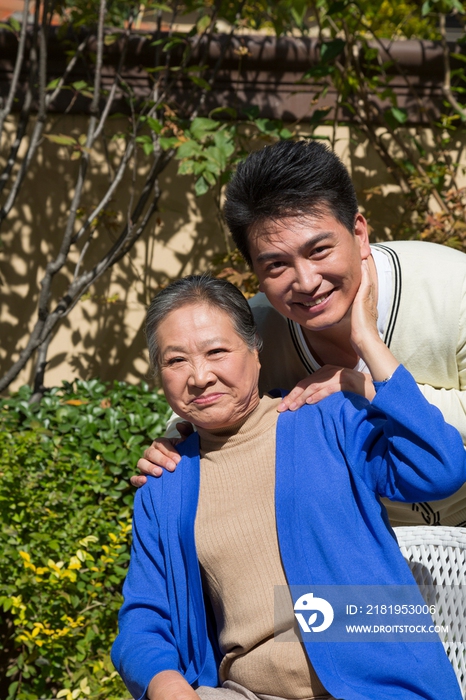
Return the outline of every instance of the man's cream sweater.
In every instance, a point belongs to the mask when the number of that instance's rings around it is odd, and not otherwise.
[[[458,429],[466,442],[466,255],[447,247],[419,241],[397,241],[377,245],[389,258],[392,270],[393,290],[383,338],[395,356],[412,374],[426,398],[441,410],[446,420]],[[298,341],[295,325],[276,311],[263,294],[258,294],[250,302],[258,328],[264,342],[264,348],[260,355],[261,365],[260,386],[263,393],[276,387],[291,390],[299,381],[312,372]],[[385,503],[392,525],[433,524],[466,526],[466,486],[445,501],[414,504]]]

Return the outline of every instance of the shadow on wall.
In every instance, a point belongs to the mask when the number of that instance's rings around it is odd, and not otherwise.
[[[160,223],[153,222],[136,248],[114,268],[108,280],[101,280],[93,290],[91,298],[80,303],[84,324],[74,325],[72,315],[66,322],[71,334],[72,346],[80,350],[69,350],[67,360],[75,375],[84,378],[99,376],[104,380],[123,379],[151,380],[151,374],[148,365],[144,327],[146,309],[156,292],[171,280],[193,272],[201,272],[208,268],[208,261],[212,254],[224,248],[223,234],[219,229],[214,203],[208,195],[194,202],[184,181],[170,175],[170,171],[176,172],[176,165],[171,163],[167,176],[161,179],[161,186],[164,190],[158,219]],[[173,185],[178,186],[174,195]]]
[[[409,223],[409,213],[405,211],[405,201],[395,181],[387,171],[385,164],[374,150],[370,148],[367,141],[358,132],[353,131],[348,142],[348,152],[346,162],[350,169],[358,197],[359,205],[371,227],[371,241],[397,240],[406,236],[403,231],[403,227]],[[459,187],[464,187],[466,183],[464,165],[465,160],[466,140],[464,133],[458,132],[451,154],[453,162],[463,164],[457,168],[457,180]],[[416,133],[427,154],[432,151],[432,132],[428,129]],[[397,149],[396,143],[392,140],[390,146],[393,156],[402,158],[402,154]],[[432,198],[431,202],[434,212],[439,208]]]

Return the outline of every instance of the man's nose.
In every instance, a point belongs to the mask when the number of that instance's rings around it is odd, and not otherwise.
[[[322,276],[310,261],[304,260],[295,265],[294,290],[300,292],[310,294],[314,293],[320,285],[322,281]]]

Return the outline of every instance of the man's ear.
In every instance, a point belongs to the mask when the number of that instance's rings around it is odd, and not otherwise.
[[[367,222],[363,215],[357,212],[355,219],[354,234],[358,241],[360,246],[361,259],[363,260],[368,258],[371,254],[371,248],[370,250],[368,227]]]

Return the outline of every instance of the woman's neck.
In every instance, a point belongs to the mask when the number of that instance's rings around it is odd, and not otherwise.
[[[278,417],[277,408],[282,399],[273,399],[269,396],[265,396],[262,400],[258,400],[257,405],[249,411],[247,415],[243,417],[233,424],[219,428],[212,429],[208,429],[204,427],[198,427],[198,431],[200,440],[201,453],[214,449],[218,449],[225,446],[226,443],[233,445],[238,440],[242,441],[250,436],[255,437],[265,424],[263,419],[265,415],[269,415],[271,421],[275,421]]]

